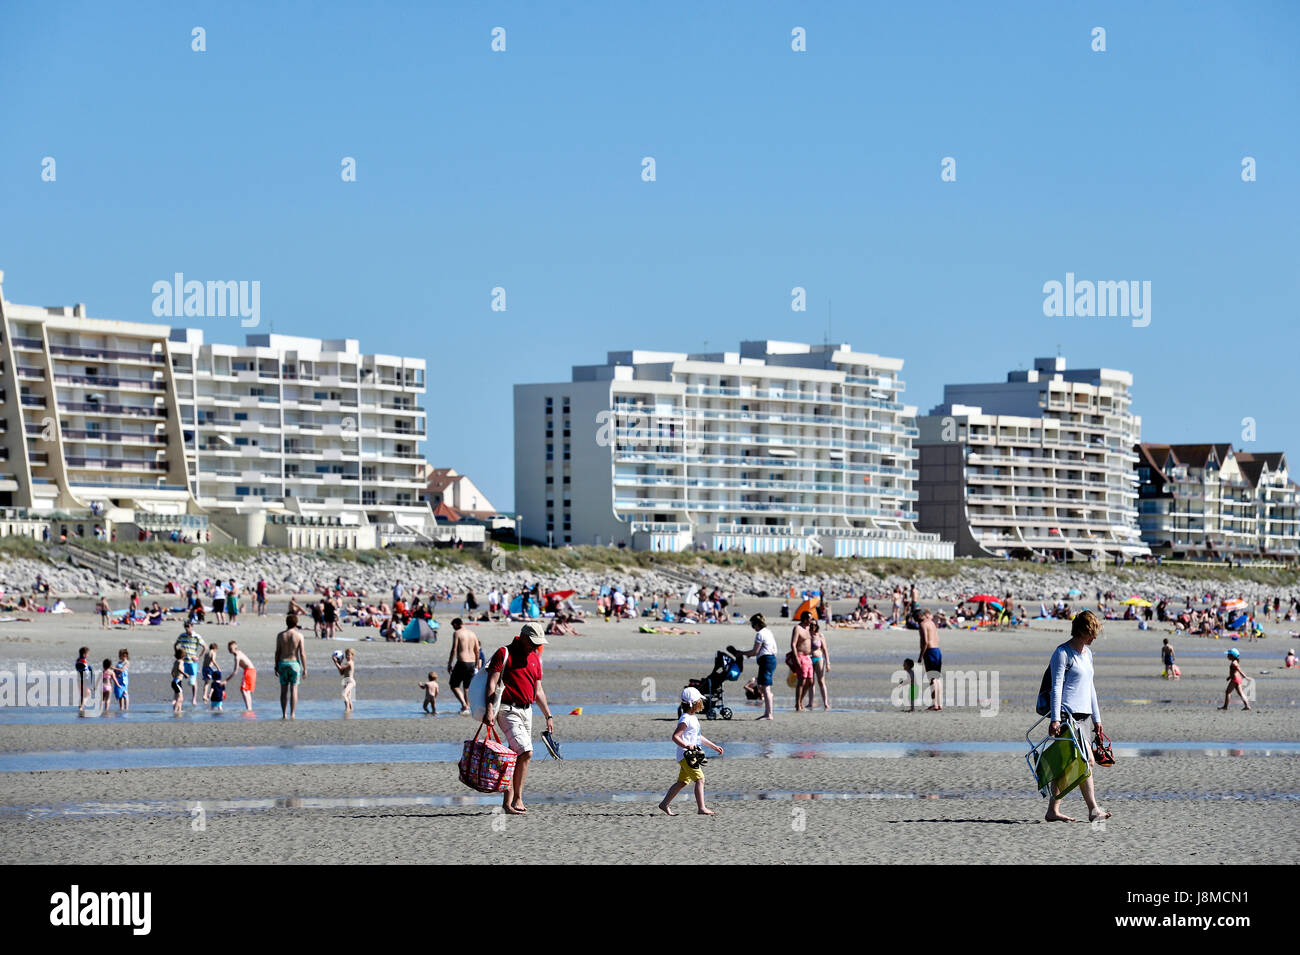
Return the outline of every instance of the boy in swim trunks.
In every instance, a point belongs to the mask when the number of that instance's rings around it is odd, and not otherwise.
[[[253,711],[252,697],[256,686],[256,670],[253,666],[249,657],[238,649],[237,642],[232,640],[228,644],[228,651],[233,655],[232,674],[237,674],[242,667],[243,673],[240,689],[247,711]]]
[[[171,672],[171,686],[173,693],[173,710],[176,715],[180,715],[183,703],[183,686],[186,676],[184,668],[185,654],[179,646],[175,651],[175,656]]]
[[[941,674],[942,656],[940,651],[938,630],[929,611],[917,607],[914,612],[914,618],[918,626],[920,645],[920,658],[925,676],[930,680],[932,701],[926,710],[941,711],[943,698]]]
[[[204,653],[202,662],[203,695],[206,703],[211,699],[211,689],[210,685],[214,673],[218,673],[217,664],[218,645],[214,642],[209,644]]]
[[[222,711],[226,690],[226,682],[223,680],[221,671],[218,669],[213,671],[209,695],[212,710],[218,712]]]
[[[296,710],[299,682],[306,677],[306,668],[303,636],[298,627],[298,617],[294,614],[288,614],[285,619],[287,627],[276,636],[275,671],[280,680],[281,692],[282,719],[296,719]]]

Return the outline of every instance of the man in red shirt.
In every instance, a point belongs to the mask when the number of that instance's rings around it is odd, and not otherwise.
[[[496,651],[488,664],[487,705],[484,721],[489,724],[495,721],[504,741],[517,756],[512,785],[503,795],[503,810],[511,814],[523,814],[528,811],[522,803],[522,793],[532,752],[532,707],[535,701],[546,717],[547,731],[553,731],[553,718],[542,687],[541,649],[547,642],[541,627],[534,623],[526,623],[511,644]],[[498,687],[501,691],[500,714],[495,706]]]

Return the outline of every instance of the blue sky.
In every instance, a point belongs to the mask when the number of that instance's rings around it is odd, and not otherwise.
[[[0,76],[0,260],[8,300],[29,304],[86,303],[94,316],[151,322],[152,282],[172,277],[260,280],[263,331],[359,338],[365,350],[427,357],[430,461],[468,473],[501,509],[512,505],[511,385],[568,378],[570,364],[600,362],[609,349],[719,350],[753,337],[821,341],[832,301],[831,338],[906,361],[907,400],[925,411],[941,400],[943,383],[996,380],[1059,348],[1073,366],[1130,369],[1147,441],[1230,441],[1249,450],[1300,450],[1294,383],[1300,312],[1300,3],[860,3],[62,4],[7,2],[0,9],[5,67]],[[1081,279],[1151,281],[1152,324],[1139,329],[1123,318],[1045,318],[1042,285],[1069,272]],[[237,319],[196,320],[211,339],[243,341]],[[790,311],[792,287],[808,289],[808,313]],[[957,159],[957,181],[940,182],[942,157]],[[492,287],[507,289],[507,312],[490,310]],[[340,180],[342,157],[356,158],[357,182]],[[1257,182],[1241,181],[1242,157],[1256,158]],[[1256,419],[1257,442],[1241,443],[1242,418]],[[206,29],[207,52],[191,51],[192,27]],[[807,52],[791,51],[793,27],[806,28]],[[641,181],[642,157],[655,157],[657,181]],[[56,158],[57,181],[41,181],[43,157]],[[1091,50],[1093,27],[1106,28],[1106,53]],[[495,26],[506,28],[506,52],[490,50]]]

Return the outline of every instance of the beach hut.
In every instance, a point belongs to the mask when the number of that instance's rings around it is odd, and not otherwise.
[[[428,621],[422,618],[413,618],[407,625],[403,631],[403,642],[416,642],[435,643],[437,638],[436,630],[439,624],[435,621]]]

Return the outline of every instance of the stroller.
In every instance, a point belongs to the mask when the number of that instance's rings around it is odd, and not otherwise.
[[[711,721],[719,716],[725,720],[730,720],[734,712],[724,703],[723,690],[725,683],[738,680],[743,672],[743,658],[734,647],[728,646],[725,652],[721,650],[716,653],[712,671],[702,679],[690,679],[687,685],[700,691],[704,701],[703,715]],[[678,717],[682,715],[683,709],[679,704]]]

